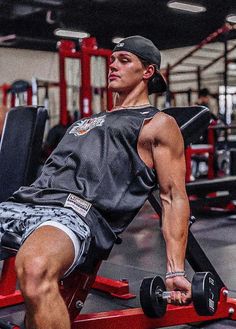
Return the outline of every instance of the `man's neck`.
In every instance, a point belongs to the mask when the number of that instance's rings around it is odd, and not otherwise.
[[[117,93],[115,96],[113,110],[119,109],[132,108],[146,106],[150,105],[149,99],[147,94],[146,93],[136,96],[138,95],[132,94],[125,95],[119,94]]]

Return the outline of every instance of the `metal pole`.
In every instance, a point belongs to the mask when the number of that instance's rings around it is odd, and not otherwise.
[[[171,105],[171,99],[170,84],[170,64],[168,64],[167,67],[166,71],[166,75],[165,78],[166,76],[167,87],[166,94],[165,107],[170,107]]]
[[[197,68],[197,83],[198,95],[201,89],[201,69],[199,65]]]
[[[229,123],[231,123],[227,121],[227,116],[228,112],[227,105],[227,96],[228,78],[228,58],[228,33],[225,33],[224,36],[224,89],[225,105],[225,109],[224,116],[225,122]]]

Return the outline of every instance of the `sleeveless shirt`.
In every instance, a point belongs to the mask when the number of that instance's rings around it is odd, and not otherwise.
[[[147,166],[138,155],[137,148],[138,137],[145,120],[149,120],[159,111],[154,107],[150,106],[141,108],[118,110],[96,114],[89,118],[84,118],[74,123],[67,131],[61,142],[47,160],[39,177],[31,186],[24,186],[14,193],[11,200],[18,202],[69,207],[76,211],[86,219],[93,226],[91,212],[98,212],[110,227],[115,234],[121,233],[133,219],[157,184],[156,174],[154,169]]]

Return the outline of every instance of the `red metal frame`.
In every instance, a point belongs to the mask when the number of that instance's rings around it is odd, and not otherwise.
[[[149,318],[145,316],[141,308],[128,309],[97,313],[79,315],[76,320],[72,324],[72,329],[99,329],[103,328],[122,329],[132,328],[139,329],[152,329],[172,326],[184,324],[209,321],[226,318],[236,320],[236,316],[235,312],[236,308],[236,300],[228,297],[224,292],[226,288],[222,288],[219,299],[217,312],[212,316],[199,316],[196,312],[192,304],[188,306],[180,306],[168,305],[166,315],[161,318]]]
[[[109,58],[110,60],[111,50],[105,49],[97,49],[96,38],[85,38],[82,42],[80,51],[77,51],[76,48],[75,43],[71,41],[61,41],[59,44],[59,61],[60,83],[59,81],[60,89],[60,123],[64,125],[68,124],[67,111],[67,96],[66,89],[65,66],[65,58],[76,58],[81,60],[81,80],[80,101],[81,117],[88,117],[92,115],[92,95],[90,74],[91,72],[91,66],[90,62],[91,56],[95,56],[104,57],[106,61],[106,76],[108,76]],[[108,110],[112,109],[112,93],[109,91],[107,91],[107,100]]]
[[[23,302],[23,298],[19,290],[16,289],[16,282],[17,280],[15,270],[15,257],[11,257],[5,260],[4,259],[1,278],[0,283],[0,307],[4,307],[12,305],[15,305]]]
[[[129,283],[126,281],[115,280],[108,278],[107,278],[100,276],[96,276],[96,279],[92,287],[94,289],[100,290],[104,292],[108,293],[112,296],[117,298],[126,299],[134,298],[136,297],[135,295],[130,293],[129,290]]]
[[[6,107],[7,107],[7,100],[8,92],[11,86],[9,85],[11,84],[4,84],[0,86],[0,89],[3,94],[2,97],[2,105]]]
[[[197,51],[202,48],[209,43],[214,41],[221,35],[230,31],[234,29],[234,26],[228,23],[227,23],[222,26],[223,27],[218,28],[215,32],[211,33],[209,36],[204,39],[196,46],[180,59],[174,63],[169,66],[169,71],[171,70],[182,63],[185,60],[190,57]]]
[[[205,145],[200,145],[202,146],[196,149],[190,146],[187,147],[185,151],[186,167],[186,182],[190,182],[191,180],[191,171],[192,173],[191,165],[191,161],[192,155],[197,154],[203,154],[208,153],[208,173],[207,175],[208,179],[213,179],[215,175],[214,170],[214,145],[207,144]]]
[[[208,135],[207,133],[208,144],[204,145],[203,143],[200,148],[195,148],[191,147],[191,145],[187,147],[185,151],[186,167],[186,183],[191,181],[190,177],[192,172],[191,167],[191,159],[192,155],[197,154],[201,154],[208,153],[208,171],[207,178],[209,179],[213,179],[216,175],[214,168],[214,163],[215,143],[215,134],[214,127],[217,123],[217,121],[213,120],[208,128]]]
[[[223,59],[236,48],[236,44],[226,49],[225,47],[223,54],[217,55],[214,59],[211,55],[207,60],[206,56],[195,54],[200,50],[205,50],[206,54],[213,49],[205,47],[210,43],[215,42],[221,35],[225,35],[236,28],[236,25],[234,24],[225,23],[225,24],[209,35],[182,57],[172,64],[168,64],[166,68],[162,70],[166,77],[168,83],[169,89],[173,93],[179,94],[182,91],[178,90],[174,91],[170,86],[171,83],[176,84],[197,82],[197,91],[201,90],[201,77],[202,73],[208,69],[220,60]],[[192,57],[199,57],[199,55],[202,59],[206,57],[207,63],[204,65],[198,66],[196,69],[196,63],[191,63],[187,60]],[[180,79],[171,81],[171,76],[177,76],[175,75],[183,77],[183,79]],[[180,69],[176,70],[177,67],[182,65],[183,66],[187,66],[190,68],[187,70]],[[196,79],[192,78],[189,78],[189,74],[196,74]],[[210,80],[204,80],[207,82]],[[188,78],[184,78],[186,76]],[[192,88],[192,92],[194,91]]]

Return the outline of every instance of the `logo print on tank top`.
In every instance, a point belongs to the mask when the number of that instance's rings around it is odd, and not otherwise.
[[[104,116],[93,118],[92,118],[81,120],[78,122],[76,124],[70,131],[69,134],[74,134],[74,136],[79,136],[83,135],[87,133],[92,129],[103,125],[105,121],[105,114]]]

